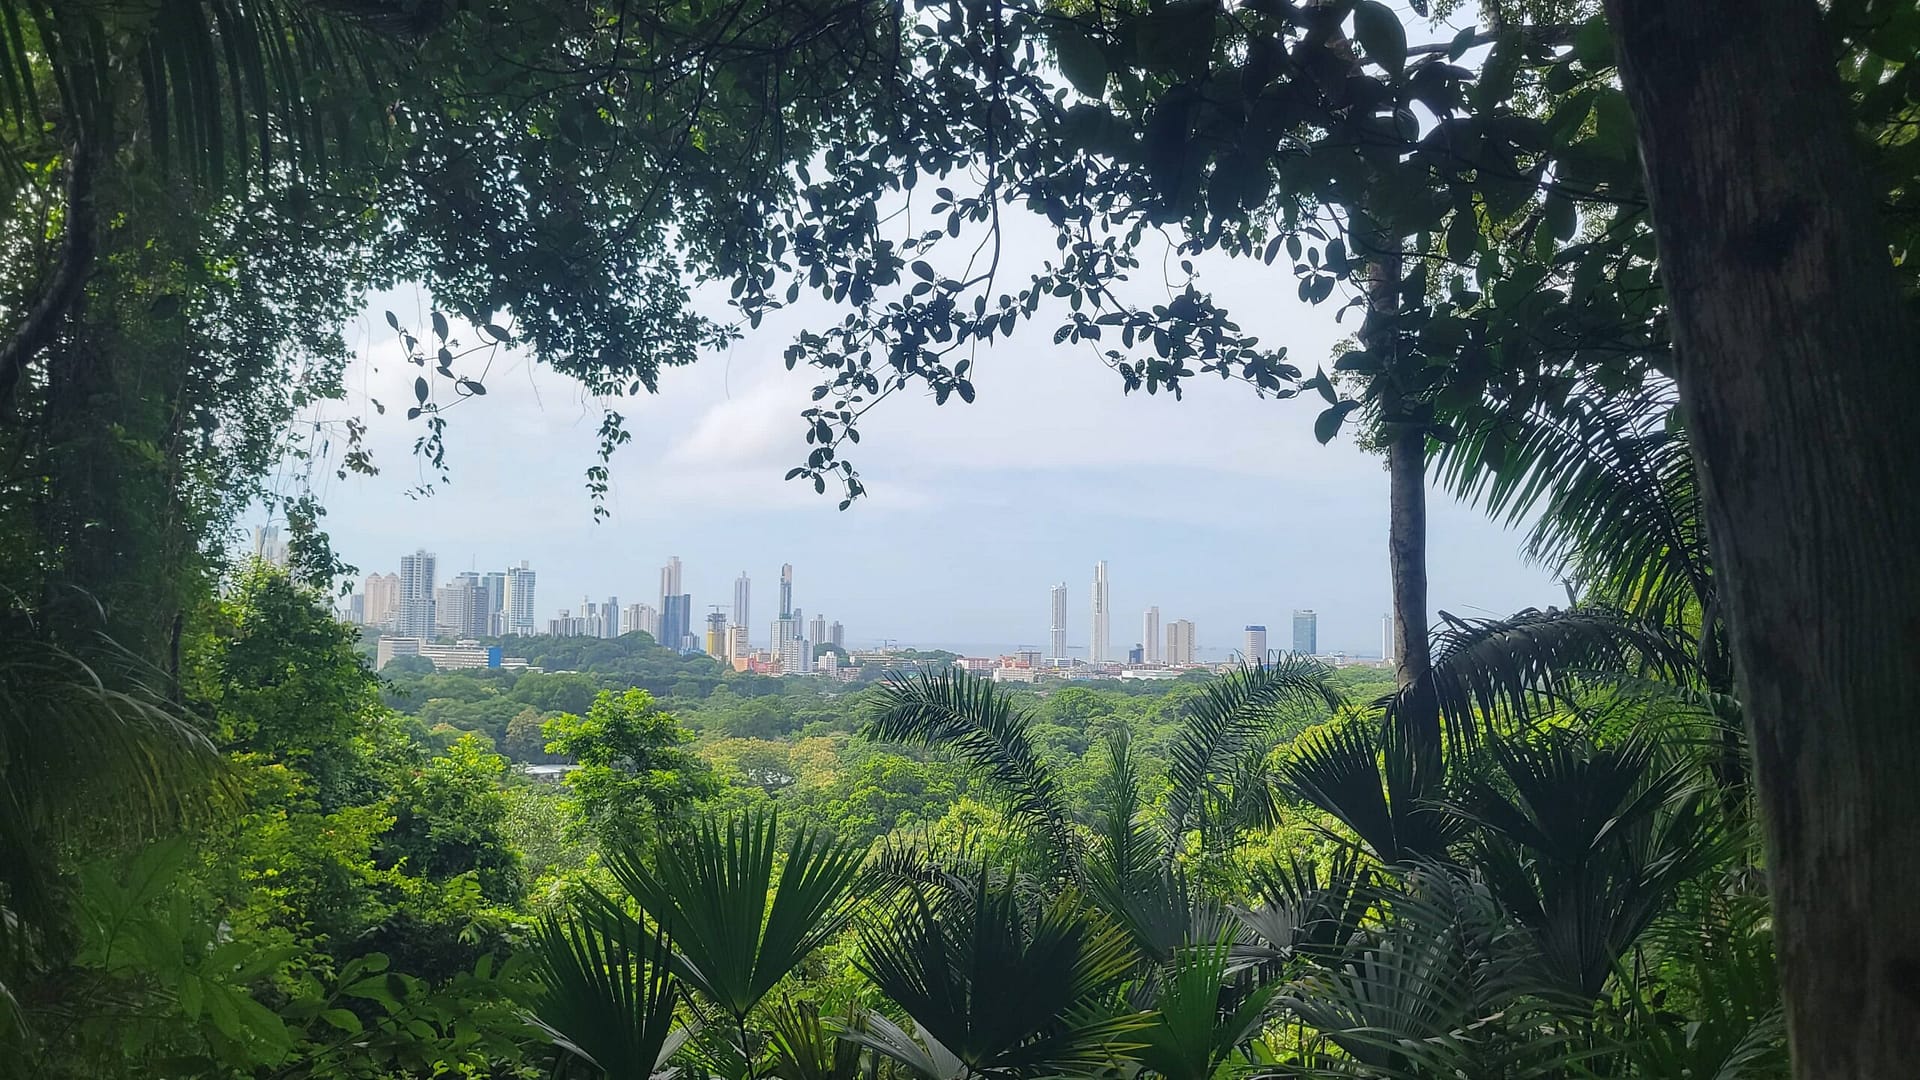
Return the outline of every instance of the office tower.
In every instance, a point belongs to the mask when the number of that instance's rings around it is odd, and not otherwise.
[[[730,659],[727,637],[727,614],[716,604],[715,609],[706,618],[705,651],[711,656],[722,659]]]
[[[349,597],[346,616],[348,622],[357,625],[364,625],[366,621],[365,615],[366,607],[366,597],[364,593],[356,591]]]
[[[1393,625],[1391,615],[1382,615],[1382,659],[1392,663],[1395,659],[1395,653],[1393,641]]]
[[[807,673],[813,670],[813,659],[811,643],[796,635],[782,642],[779,652],[783,673]],[[781,622],[797,630],[798,620],[788,619]]]
[[[1166,662],[1168,666],[1179,667],[1194,665],[1195,647],[1195,624],[1188,620],[1182,619],[1171,622],[1167,628],[1167,653]]]
[[[791,564],[783,564],[781,571],[779,594],[779,611],[782,619],[793,614],[792,599],[792,585],[793,569]]]
[[[289,561],[289,547],[278,526],[256,526],[253,531],[252,552],[255,559],[278,566],[286,566]]]
[[[620,616],[620,610],[617,597],[610,595],[602,606],[602,636],[608,638],[617,638],[625,631]]]
[[[672,556],[661,571],[660,631],[655,640],[665,647],[682,652],[690,651],[692,634],[690,596],[682,591],[682,564],[678,556]]]
[[[660,632],[656,639],[663,646],[684,653],[692,650],[691,607],[690,594],[682,594],[664,596],[659,623]]]
[[[752,656],[752,650],[747,626],[734,624],[727,627],[728,639],[728,647],[727,656],[728,660],[739,660]]]
[[[1129,651],[1127,660],[1128,666],[1143,666],[1145,663],[1145,650],[1142,644],[1136,643]]]
[[[626,605],[623,615],[623,629],[624,633],[644,632],[658,640],[659,622],[659,611],[652,606],[640,603]]]
[[[529,636],[536,633],[535,612],[535,595],[536,573],[530,569],[527,561],[523,560],[517,568],[511,567],[505,572],[505,587],[502,607],[505,618],[507,634],[516,636]]]
[[[482,610],[487,636],[503,636],[509,633],[505,608],[507,574],[503,571],[494,571],[481,574]]]
[[[1265,664],[1268,658],[1267,631],[1265,625],[1247,625],[1244,629],[1244,638],[1242,652],[1244,661],[1248,664]]]
[[[1102,560],[1095,564],[1091,608],[1092,621],[1089,660],[1093,663],[1105,663],[1110,657],[1109,645],[1110,623],[1109,594],[1106,562]]]
[[[1296,609],[1293,613],[1293,653],[1309,656],[1318,655],[1317,642],[1317,615],[1312,609]]]
[[[447,586],[435,590],[435,615],[439,628],[456,639],[481,637],[487,635],[484,586],[480,575],[472,570],[459,573]]]
[[[398,574],[388,573],[384,574],[370,574],[365,578],[362,589],[365,599],[362,623],[369,626],[382,627],[389,623],[397,612],[400,588],[400,580]]]
[[[815,615],[808,625],[808,640],[816,646],[828,640],[828,624],[823,615]]]
[[[844,649],[845,645],[844,636],[844,626],[836,620],[828,627],[827,642],[837,647]]]
[[[400,583],[395,620],[396,636],[417,638],[429,641],[436,637],[436,606],[435,602],[436,556],[422,549],[401,558]]]
[[[1051,587],[1050,593],[1051,611],[1048,660],[1064,662],[1067,657],[1067,614],[1068,604],[1067,597],[1068,587],[1064,582]]]
[[[734,599],[731,624],[745,628],[751,628],[751,585],[749,577],[743,570],[734,583]],[[747,634],[750,643],[750,629]]]
[[[1160,612],[1157,606],[1148,607],[1143,616],[1143,657],[1141,662],[1145,664],[1158,664],[1161,660],[1161,627]]]

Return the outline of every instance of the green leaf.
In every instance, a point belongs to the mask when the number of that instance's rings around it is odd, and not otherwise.
[[[1355,36],[1363,47],[1368,57],[1392,74],[1398,75],[1404,67],[1408,48],[1404,27],[1392,9],[1377,0],[1361,0],[1354,9]]]
[[[333,1027],[350,1034],[356,1034],[362,1031],[362,1025],[357,1015],[350,1010],[342,1008],[324,1010],[320,1015],[321,1019]]]
[[[1610,32],[1603,15],[1596,15],[1585,22],[1576,33],[1573,44],[1574,55],[1590,71],[1612,66],[1614,62],[1613,44]]]
[[[1054,38],[1055,56],[1061,71],[1077,91],[1091,99],[1103,96],[1111,67],[1100,45],[1074,27],[1061,30]]]
[[[1316,439],[1323,444],[1329,443],[1338,433],[1346,416],[1358,408],[1359,402],[1351,400],[1344,400],[1323,411],[1316,419],[1314,427]]]

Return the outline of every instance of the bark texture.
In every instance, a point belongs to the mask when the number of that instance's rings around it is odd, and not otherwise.
[[[1751,732],[1796,1078],[1803,1080],[1910,1080],[1920,1069],[1920,717],[1920,436],[1912,424],[1920,377],[1915,343],[1815,0],[1606,0],[1645,162],[1680,367],[1680,386],[1700,472],[1737,681]]]

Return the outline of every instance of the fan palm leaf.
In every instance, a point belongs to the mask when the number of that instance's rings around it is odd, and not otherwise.
[[[1418,858],[1441,859],[1462,831],[1459,822],[1435,803],[1443,793],[1442,765],[1436,749],[1413,745],[1393,728],[1352,720],[1312,732],[1296,741],[1292,753],[1280,766],[1282,781],[1302,799],[1340,820],[1378,860],[1392,865]]]
[[[967,903],[941,902],[913,889],[888,917],[870,919],[862,929],[858,968],[911,1017],[922,1036],[958,1060],[968,1072],[1040,1075],[1105,1068],[1136,1044],[1128,1037],[1146,1021],[1142,1017],[1117,1010],[1113,1004],[1124,977],[1133,966],[1133,954],[1125,935],[1105,920],[1079,907],[1072,896],[1056,896],[1029,919],[1012,889],[995,885],[982,875]],[[908,1059],[889,1037],[851,1037],[918,1070],[927,1063]]]
[[[670,970],[670,950],[664,935],[649,930],[615,904],[602,898],[567,920],[549,916],[540,922],[533,945],[542,987],[533,1005],[532,1020],[563,1051],[601,1070],[611,1080],[643,1080],[656,1074],[687,1037],[687,1029],[674,1027],[675,989]]]
[[[684,834],[659,841],[646,861],[629,846],[608,851],[608,865],[619,882],[673,941],[675,973],[740,1021],[796,966],[844,927],[851,916],[853,886],[861,871],[862,850],[810,827],[794,828],[783,848],[775,812],[753,812],[700,823]]]
[[[1032,715],[988,680],[954,668],[941,671],[891,675],[873,692],[865,731],[872,738],[915,746],[951,749],[987,776],[1009,803],[1011,813],[1024,825],[1038,830],[1057,866],[1072,865],[1077,845],[1055,770],[1040,754],[1031,737]]]
[[[1160,980],[1152,1021],[1132,1036],[1141,1044],[1131,1055],[1165,1080],[1211,1080],[1229,1057],[1259,1031],[1281,986],[1275,983],[1259,986],[1234,999],[1223,993],[1229,970],[1229,948],[1224,942],[1180,950]]]
[[[1274,663],[1241,668],[1208,683],[1187,710],[1169,755],[1168,771],[1169,789],[1162,826],[1170,852],[1178,848],[1187,831],[1199,824],[1207,806],[1238,802],[1244,810],[1271,809],[1271,803],[1257,797],[1267,791],[1263,779],[1241,766],[1249,751],[1263,751],[1278,722],[1290,714],[1288,710],[1309,707],[1338,708],[1343,701],[1327,680],[1331,669],[1308,657],[1286,656]],[[1239,783],[1222,783],[1230,775]]]
[[[859,1029],[858,1020],[832,1026],[821,1019],[818,1006],[812,1002],[784,999],[766,1012],[771,1029],[768,1041],[773,1060],[773,1074],[781,1080],[857,1080],[861,1065],[861,1049],[858,1043],[840,1037],[840,1032]]]

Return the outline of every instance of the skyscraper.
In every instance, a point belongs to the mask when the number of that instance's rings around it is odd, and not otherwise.
[[[659,620],[658,610],[652,606],[641,603],[626,604],[622,618],[623,631],[627,633],[638,631],[644,632],[658,640]]]
[[[1268,657],[1267,628],[1263,625],[1250,625],[1244,627],[1243,658],[1247,664],[1254,665],[1266,663]]]
[[[1089,661],[1093,663],[1104,663],[1110,659],[1109,639],[1110,633],[1110,616],[1107,565],[1103,559],[1095,564],[1092,588],[1091,616],[1092,620]]]
[[[505,573],[505,593],[503,603],[507,634],[517,636],[529,636],[536,633],[535,612],[535,595],[536,573],[530,569],[527,561],[523,560],[517,568],[509,568]]]
[[[1293,653],[1309,656],[1318,655],[1317,640],[1317,613],[1310,609],[1296,609],[1293,613]]]
[[[602,623],[601,628],[603,638],[617,638],[624,632],[617,596],[609,596],[601,608]]]
[[[659,633],[655,636],[658,643],[676,651],[687,652],[696,647],[692,641],[691,606],[690,595],[682,592],[682,564],[678,556],[672,556],[661,572],[661,596]]]
[[[1142,637],[1143,655],[1142,663],[1151,664],[1159,663],[1161,659],[1161,621],[1159,608],[1155,606],[1148,607],[1143,616],[1143,633]]]
[[[481,574],[481,620],[484,624],[486,636],[503,636],[509,633],[505,611],[506,584],[507,574],[503,571],[494,571]]]
[[[1180,619],[1167,625],[1167,666],[1180,667],[1194,665],[1195,647],[1195,624],[1188,620]]]
[[[749,577],[743,570],[734,583],[734,596],[732,616],[732,625],[744,628],[751,628],[751,585]],[[745,629],[746,639],[750,645],[750,629]]]
[[[1051,613],[1048,660],[1063,662],[1067,659],[1067,637],[1068,587],[1064,582],[1051,587]]]
[[[382,574],[369,574],[363,584],[364,601],[363,618],[365,625],[384,628],[397,614],[400,589],[400,577],[395,573]]]
[[[1395,661],[1395,653],[1393,641],[1393,626],[1391,614],[1382,615],[1382,659],[1389,662]]]
[[[706,618],[705,650],[709,655],[723,659],[730,659],[727,638],[727,614],[716,605],[714,610]]]
[[[779,611],[782,618],[790,617],[793,613],[792,597],[793,569],[792,564],[783,564],[781,571],[779,594]]]
[[[834,646],[845,649],[844,635],[844,627],[840,622],[836,621],[829,625],[826,641]]]
[[[816,614],[808,625],[808,640],[816,646],[826,641],[828,632],[827,623],[823,615]]]
[[[257,559],[273,565],[286,566],[289,561],[289,547],[278,526],[256,526],[253,531],[253,556]]]
[[[440,626],[457,639],[482,637],[488,634],[485,587],[481,575],[474,571],[465,571],[456,575],[446,588],[436,591],[436,618]]]
[[[396,636],[433,640],[436,636],[436,607],[435,602],[436,556],[421,549],[401,557],[400,583],[395,620]]]

